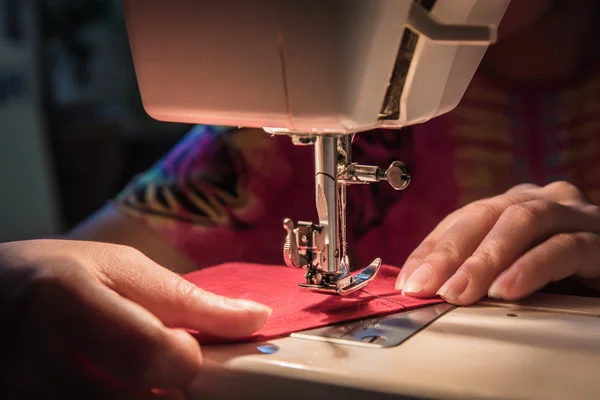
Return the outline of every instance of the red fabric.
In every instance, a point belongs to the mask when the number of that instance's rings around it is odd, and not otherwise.
[[[256,301],[271,307],[273,312],[263,327],[251,337],[240,340],[253,341],[266,340],[289,335],[290,333],[351,320],[394,313],[443,302],[439,298],[431,299],[419,299],[401,295],[394,287],[399,268],[383,266],[374,281],[362,290],[348,296],[342,297],[302,290],[297,285],[303,278],[304,271],[281,266],[235,263],[228,263],[190,273],[184,277],[204,290],[225,296]],[[201,342],[222,343],[228,340],[196,336]]]

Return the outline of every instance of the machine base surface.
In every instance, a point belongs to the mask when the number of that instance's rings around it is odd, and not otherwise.
[[[432,316],[438,314],[417,330],[418,322],[410,326],[410,318],[400,318],[413,333],[396,345],[384,346],[377,344],[370,346],[326,340],[314,340],[316,336],[305,338],[306,332],[265,343],[247,343],[243,345],[204,347],[206,367],[191,386],[188,395],[188,399],[282,399],[319,399],[323,398],[366,399],[427,399],[431,398],[466,399],[597,399],[600,393],[600,299],[540,294],[520,303],[486,301],[470,307],[460,307],[441,312],[438,305],[429,307]],[[348,333],[357,330],[356,323],[347,323]]]

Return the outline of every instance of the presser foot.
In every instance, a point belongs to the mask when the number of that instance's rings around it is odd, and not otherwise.
[[[324,274],[317,270],[312,271],[309,267],[305,276],[307,283],[302,283],[298,285],[304,289],[314,291],[345,296],[361,289],[369,284],[376,276],[381,266],[382,262],[382,258],[376,258],[372,263],[357,274],[353,275],[348,272],[336,275]]]
[[[377,258],[368,266],[357,274],[350,274],[349,269],[349,261],[347,256],[341,256],[341,261],[337,250],[335,253],[337,257],[333,260],[327,260],[328,248],[329,244],[325,243],[324,237],[325,227],[308,222],[299,222],[297,228],[288,217],[283,221],[283,226],[287,233],[285,243],[283,247],[283,256],[285,263],[288,267],[305,269],[305,283],[298,284],[301,288],[330,294],[347,295],[364,287],[374,279],[381,266],[382,258]]]

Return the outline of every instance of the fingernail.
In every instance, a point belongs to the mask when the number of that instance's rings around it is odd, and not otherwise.
[[[466,289],[469,283],[469,276],[464,272],[459,270],[435,293],[440,296],[444,299],[448,301],[453,301],[459,298]]]
[[[421,260],[416,258],[412,258],[404,264],[397,278],[395,285],[395,289],[400,291],[403,290],[406,281],[406,277],[407,273],[403,271],[407,271],[414,267],[417,267],[421,262]]]
[[[495,299],[502,300],[506,298],[506,294],[509,288],[515,283],[516,279],[516,274],[512,270],[508,270],[500,275],[490,286],[488,290],[488,297]]]
[[[269,315],[271,315],[273,311],[270,307],[253,301],[240,299],[235,299],[225,298],[224,302],[229,306],[236,309],[242,310],[246,310],[255,312],[266,313]]]
[[[401,275],[400,274],[397,278],[395,285],[395,289],[400,291],[403,289],[405,282],[405,277]]]
[[[422,291],[427,285],[431,279],[432,275],[432,270],[430,264],[423,264],[418,267],[408,279],[403,289],[402,294],[411,293],[416,294]]]
[[[495,299],[502,300],[504,297],[503,289],[498,281],[494,281],[488,290],[488,297]]]

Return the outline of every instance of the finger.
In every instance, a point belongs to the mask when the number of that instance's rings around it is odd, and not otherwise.
[[[532,192],[540,189],[542,188],[538,185],[530,183],[522,183],[524,184],[519,184],[514,186],[505,193],[508,194],[519,194],[527,192]]]
[[[537,198],[564,203],[568,203],[572,202],[581,203],[587,201],[581,191],[574,185],[565,181],[555,181],[543,187],[534,184],[526,183],[517,185],[507,191],[506,194],[515,194],[528,193],[535,194]]]
[[[413,296],[428,297],[435,295],[445,281],[451,277],[459,267],[476,249],[479,244],[494,225],[505,209],[511,205],[533,198],[536,196],[523,187],[509,195],[504,195],[472,203],[462,209],[451,227],[444,232],[431,251],[421,259],[421,264],[415,267],[403,288],[403,293]]]
[[[458,304],[470,304],[482,298],[487,292],[494,279],[533,246],[556,234],[583,231],[595,232],[600,226],[600,219],[598,215],[587,213],[572,207],[568,207],[555,202],[539,200],[534,200],[509,207],[472,254],[438,292],[445,300]]]
[[[101,279],[112,289],[149,310],[168,326],[191,329],[221,337],[242,337],[250,335],[262,326],[272,311],[269,307],[251,301],[231,299],[204,291],[176,274],[160,266],[139,252],[130,248],[124,247],[119,249],[120,254],[114,254],[112,262],[101,266],[103,273]]]
[[[484,199],[474,203],[466,207],[455,211],[442,220],[434,229],[419,245],[410,255],[399,273],[395,286],[396,290],[403,290],[407,279],[413,274],[418,267],[424,263],[424,259],[429,255],[440,241],[449,228],[453,226],[464,211],[470,212],[472,208],[482,204],[487,204],[488,202],[495,203],[503,199],[511,204],[533,197],[532,191],[540,189],[539,185],[529,184],[522,184],[515,186],[508,191],[506,196],[501,197],[499,196],[488,199]],[[414,287],[409,293],[415,294]]]
[[[586,232],[556,235],[530,250],[496,278],[488,290],[488,296],[493,298],[509,300],[517,300],[545,287],[549,283],[558,281],[574,275],[586,278],[600,278],[600,235]]]
[[[59,352],[70,355],[72,360],[90,373],[112,385],[121,385],[125,388],[183,388],[192,381],[201,365],[201,353],[197,342],[186,332],[167,328],[154,315],[135,303],[120,296],[100,283],[86,269],[79,266],[67,265],[53,271],[53,275],[46,276],[35,281],[28,289],[33,323],[38,323],[37,332],[47,334],[51,345],[60,345]]]
[[[443,227],[439,232],[435,230],[413,251],[401,269],[396,280],[395,287],[396,290],[403,290],[406,281],[423,262],[423,259],[433,250],[439,239],[438,234],[440,238],[447,228]],[[455,221],[447,221],[452,223]],[[442,223],[446,222],[445,219]]]
[[[454,225],[461,215],[463,213],[480,204],[494,203],[500,200],[508,201],[512,204],[523,199],[523,194],[528,194],[528,198],[533,197],[529,193],[540,188],[538,185],[530,184],[522,184],[513,187],[507,192],[508,196],[498,196],[487,199],[480,200],[467,207],[454,211],[445,218],[436,226],[410,255],[406,260],[396,280],[396,290],[403,290],[407,280],[419,266],[424,263],[423,261],[433,250],[450,227]],[[415,294],[413,287],[409,293]]]
[[[540,198],[565,204],[573,203],[576,204],[581,204],[587,201],[582,192],[574,185],[565,181],[555,181],[539,189],[537,192]]]

